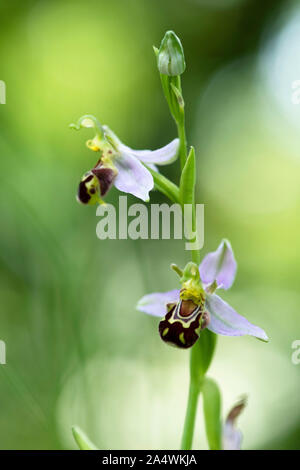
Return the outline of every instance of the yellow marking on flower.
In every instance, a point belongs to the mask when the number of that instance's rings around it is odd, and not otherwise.
[[[97,143],[96,138],[92,139],[91,139],[86,142],[87,147],[92,150],[95,151],[100,151],[100,147],[98,141]]]
[[[199,270],[197,265],[193,262],[189,262],[185,267],[180,281],[182,285],[182,288],[180,292],[180,296],[181,300],[189,300],[193,301],[196,305],[201,306],[204,304],[205,298],[205,292],[202,286]]]
[[[179,339],[183,345],[184,344],[186,343],[184,336],[184,333],[182,332],[181,334],[180,332]]]
[[[180,296],[181,300],[192,300],[196,305],[200,305],[204,304],[205,297],[205,293],[204,290],[199,282],[192,280],[194,279],[189,279],[189,280],[185,282],[182,284],[182,288],[180,292]]]
[[[200,336],[201,330],[202,321],[201,321],[199,326],[196,330],[195,328],[195,333],[199,336]]]

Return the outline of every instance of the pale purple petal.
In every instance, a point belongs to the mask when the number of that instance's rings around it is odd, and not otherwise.
[[[217,250],[206,255],[203,260],[199,267],[201,279],[204,284],[210,284],[216,281],[219,288],[227,289],[230,288],[233,283],[236,273],[237,265],[230,242],[226,240],[223,240],[217,249]]]
[[[159,149],[153,151],[149,150],[135,150],[125,145],[108,126],[102,126],[106,134],[113,142],[117,149],[122,153],[130,154],[134,156],[146,164],[152,164],[165,165],[175,161],[178,156],[179,145],[179,141],[178,137],[165,146]]]
[[[121,146],[125,147],[127,151],[131,153],[143,162],[147,164],[153,163],[159,165],[165,165],[175,161],[178,155],[179,141],[178,137],[165,146],[159,149],[153,151],[149,150],[135,150],[125,146],[122,143]]]
[[[223,427],[223,450],[241,450],[242,438],[243,437],[241,431],[235,427],[233,423],[230,421],[225,423]]]
[[[162,317],[168,312],[166,307],[168,303],[177,303],[179,299],[179,295],[180,291],[178,290],[173,290],[168,292],[160,293],[154,293],[146,295],[139,300],[136,307],[139,311],[155,316]]]
[[[136,158],[132,155],[123,152],[122,154],[114,159],[114,164],[118,171],[118,175],[114,181],[114,185],[121,191],[132,194],[144,201],[149,201],[149,191],[153,189],[154,185],[153,178],[148,169]]]
[[[217,334],[232,336],[236,336],[251,335],[264,341],[268,341],[268,338],[263,329],[250,323],[247,319],[240,315],[227,303],[215,294],[211,295],[207,294],[206,299],[206,307],[210,314],[210,322],[207,328]]]

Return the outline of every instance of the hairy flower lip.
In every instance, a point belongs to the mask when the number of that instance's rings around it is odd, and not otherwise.
[[[195,306],[189,315],[181,316],[182,303],[186,301],[181,300],[171,308],[160,322],[159,325],[159,332],[162,340],[170,345],[184,349],[191,347],[198,340],[201,329],[202,310],[200,306]]]
[[[93,175],[88,175],[85,180],[81,181],[79,184],[77,196],[78,203],[79,202],[83,204],[88,204],[88,203],[91,198],[91,197],[88,193],[86,185],[93,177]]]
[[[110,166],[106,166],[102,162],[100,158],[97,163],[93,169],[91,171],[97,178],[99,182],[100,192],[101,196],[105,196],[113,184],[114,181],[117,176],[118,172],[116,169]]]
[[[78,187],[77,197],[77,201],[85,205],[89,204],[93,204],[100,201],[100,186],[99,181],[96,175],[94,175],[92,171],[88,171],[83,177]]]

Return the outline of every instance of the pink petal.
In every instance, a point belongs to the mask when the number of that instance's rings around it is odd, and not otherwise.
[[[126,147],[126,151],[131,153],[144,163],[149,164],[165,165],[175,161],[178,155],[179,141],[178,137],[165,146],[159,149],[153,151],[149,150],[135,150],[120,144],[124,147]]]
[[[114,181],[114,186],[121,191],[132,194],[144,201],[149,201],[149,191],[153,189],[154,185],[153,178],[148,169],[136,158],[132,155],[125,153],[123,153],[114,159],[114,164],[118,171],[118,174]]]
[[[227,303],[215,294],[211,295],[207,294],[206,301],[206,307],[210,314],[210,322],[207,328],[217,334],[232,336],[237,336],[250,335],[258,338],[264,341],[268,341],[268,338],[263,329],[250,323],[247,319],[240,315]]]
[[[203,260],[199,267],[201,279],[204,284],[210,284],[215,281],[217,282],[217,286],[226,289],[230,288],[233,283],[236,274],[237,264],[229,241],[223,240],[217,249],[217,250],[206,255]]]
[[[154,316],[163,317],[168,312],[166,307],[168,303],[177,303],[179,300],[179,296],[180,290],[173,290],[168,292],[160,293],[153,293],[146,295],[140,299],[136,307],[140,311]]]

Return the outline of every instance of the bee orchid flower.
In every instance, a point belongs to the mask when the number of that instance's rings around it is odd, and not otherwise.
[[[98,154],[98,159],[94,167],[84,174],[79,185],[77,197],[78,201],[84,204],[93,204],[100,203],[113,184],[119,190],[133,195],[145,201],[149,201],[149,191],[153,189],[154,185],[153,178],[148,168],[156,169],[155,165],[165,165],[170,163],[177,158],[179,143],[179,138],[175,139],[165,146],[157,150],[152,151],[148,150],[134,150],[122,143],[114,133],[106,126],[102,126],[94,116],[90,115],[85,115],[80,118],[77,124],[72,124],[69,126],[77,130],[84,128],[91,128],[95,130],[95,135],[93,139],[87,141],[87,147]]]
[[[181,289],[162,293],[153,293],[145,296],[137,303],[137,309],[148,314],[159,317],[163,317],[159,325],[159,331],[162,339],[169,344],[182,348],[189,348],[196,342],[200,335],[201,329],[206,328],[217,334],[232,336],[250,335],[267,342],[268,338],[263,329],[250,323],[247,319],[237,313],[231,306],[214,292],[219,289],[229,289],[233,283],[236,274],[237,264],[229,241],[223,239],[217,250],[206,255],[199,267],[195,263],[189,262],[182,272],[175,264],[175,271],[180,275]]]

